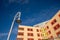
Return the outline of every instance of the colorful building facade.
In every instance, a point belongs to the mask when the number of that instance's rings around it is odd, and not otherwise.
[[[58,39],[56,38],[60,37],[60,11],[58,11],[54,17],[53,15],[53,18],[47,22],[47,24],[43,27],[45,28],[47,33],[48,33],[48,36],[46,37],[51,38]],[[60,40],[60,39],[59,38],[59,40]]]
[[[40,25],[36,25],[32,27],[30,26],[25,26],[19,25],[17,37],[17,40],[60,40],[60,11],[59,11],[55,14],[57,15],[54,15],[51,19],[46,22],[45,23],[44,21],[42,26],[43,26],[42,28],[40,23]]]
[[[26,26],[19,25],[17,37],[17,40],[41,40],[43,38],[39,35],[41,35],[40,27],[36,27]]]

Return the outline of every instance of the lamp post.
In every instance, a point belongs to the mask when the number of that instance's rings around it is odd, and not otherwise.
[[[11,26],[10,30],[8,34],[7,40],[10,40],[10,36],[14,25],[15,19],[17,23],[21,23],[20,19],[21,13],[22,12],[17,12],[17,14],[15,15],[13,20]]]

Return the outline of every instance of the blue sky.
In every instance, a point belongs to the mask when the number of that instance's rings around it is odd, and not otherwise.
[[[21,18],[22,22],[21,25],[25,25],[32,26],[38,23],[43,22],[52,18],[58,11],[59,9],[60,11],[60,0],[0,0],[0,40],[6,40],[7,38],[8,33],[13,19],[14,15],[19,11],[21,12]],[[11,35],[10,40],[14,40],[12,39],[16,40],[16,37],[18,28],[18,24],[15,22],[13,30]]]

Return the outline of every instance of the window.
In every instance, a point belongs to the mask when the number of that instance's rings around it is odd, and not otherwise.
[[[30,28],[26,29],[29,31],[33,31],[34,30]]]
[[[53,38],[53,36],[50,36],[50,38]]]
[[[44,34],[41,34],[42,37],[44,37]]]
[[[54,28],[54,30],[58,30],[56,29],[60,28],[60,25],[58,23]]]
[[[54,40],[53,36],[51,36],[47,39],[51,40]]]
[[[56,33],[59,38],[60,36],[60,31],[59,31]]]
[[[37,40],[42,40],[40,38]]]
[[[32,38],[28,38],[28,40],[35,40]]]
[[[25,29],[20,27],[19,30],[23,30]]]
[[[59,16],[60,18],[60,13]]]
[[[18,32],[18,36],[19,35],[23,36],[25,34],[22,32]]]
[[[23,38],[17,38],[17,40],[23,40]]]
[[[49,29],[48,25],[47,28],[48,29]]]
[[[37,31],[38,32],[39,32],[38,28]]]
[[[51,34],[51,31],[48,31],[48,34]]]
[[[54,19],[51,23],[52,25],[56,23],[56,19]]]
[[[33,33],[28,33],[28,36],[33,36]]]
[[[38,32],[37,36],[40,37],[40,34]]]

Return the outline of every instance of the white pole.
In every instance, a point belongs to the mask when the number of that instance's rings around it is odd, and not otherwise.
[[[21,13],[17,13],[14,18],[11,26],[10,30],[8,34],[7,40],[11,40],[9,39],[12,31],[15,20],[17,16],[18,14],[19,16],[18,15],[19,20],[20,18]]]
[[[15,18],[14,18],[10,29],[7,40],[9,40],[12,29],[14,24]]]

